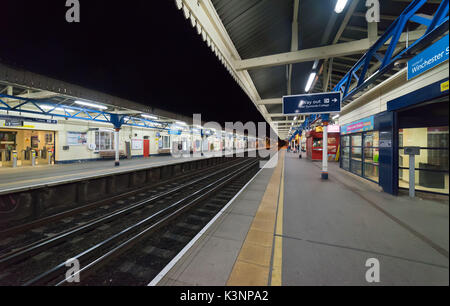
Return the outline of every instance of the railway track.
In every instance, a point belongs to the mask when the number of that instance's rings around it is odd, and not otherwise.
[[[143,191],[130,197],[127,203],[119,208],[106,202],[70,217],[65,216],[60,222],[70,224],[67,228],[49,225],[46,231],[46,237],[23,245],[0,255],[0,285],[61,285],[68,284],[65,274],[67,270],[66,261],[70,258],[78,259],[80,266],[81,284],[103,285],[120,283],[127,279],[129,285],[140,285],[151,280],[152,275],[159,272],[157,267],[162,265],[194,236],[232,197],[258,169],[260,159],[246,158],[236,161],[219,165],[196,174],[196,179],[188,175],[160,186],[159,189]],[[148,253],[150,257],[162,253],[163,258],[153,260],[141,269],[135,269],[137,265],[128,259],[135,258],[139,262],[140,255]],[[112,277],[117,271],[125,273],[126,277]],[[149,239],[160,239],[157,241],[146,241]]]
[[[98,201],[84,205],[32,221],[28,223],[10,227],[4,230],[0,230],[0,258],[6,253],[19,248],[32,242],[46,238],[48,236],[53,236],[55,232],[60,232],[66,228],[70,228],[73,224],[84,223],[94,218],[116,210],[123,207],[128,202],[136,202],[149,196],[169,190],[186,183],[198,177],[227,165],[231,165],[237,161],[230,158],[230,160],[218,165],[204,169],[191,171],[185,174],[175,176],[165,180],[123,193]]]

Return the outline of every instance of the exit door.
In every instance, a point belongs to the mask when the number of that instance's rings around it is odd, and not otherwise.
[[[145,158],[148,158],[150,154],[150,140],[148,139],[144,139],[143,142],[143,154]]]

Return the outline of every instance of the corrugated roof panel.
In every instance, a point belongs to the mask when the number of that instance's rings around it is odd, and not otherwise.
[[[213,3],[229,35],[236,47],[242,59],[273,54],[275,53],[286,52],[290,50],[291,32],[291,27],[293,8],[293,0],[261,0],[257,1],[253,0],[212,0]]]
[[[242,59],[252,58],[280,53],[289,52],[291,47],[291,29],[294,0],[211,0]],[[331,43],[339,28],[350,5],[350,0],[343,12],[337,16],[333,9],[337,0],[300,0],[298,20],[299,26],[299,50],[317,47],[323,45],[327,24],[335,18],[334,24],[324,45]],[[262,99],[277,98],[287,94],[287,82],[286,65],[281,66],[248,71]],[[304,88],[312,68],[312,62],[293,64],[292,87],[292,94],[304,93]],[[381,14],[396,17],[410,4],[405,1],[382,1],[380,6]],[[363,29],[367,28],[367,22],[364,17],[366,9],[364,0],[359,0],[355,13],[351,18],[348,25],[359,27]],[[342,37],[352,40],[367,38],[367,32],[349,28],[345,30]],[[344,59],[335,59],[336,69],[348,71],[353,64],[349,61]],[[380,32],[385,30],[393,21],[389,19],[382,19],[378,25]],[[266,105],[269,112],[281,112],[280,105]],[[428,4],[424,6],[425,14],[429,7],[434,7],[436,4]],[[362,55],[348,56],[348,58],[354,57],[356,62]],[[342,76],[343,72],[335,72],[335,78]]]

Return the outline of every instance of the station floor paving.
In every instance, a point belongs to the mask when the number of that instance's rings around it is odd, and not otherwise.
[[[404,196],[392,196],[381,191],[377,185],[342,170],[334,162],[329,165],[330,178],[326,182],[320,179],[320,163],[298,158],[299,155],[280,151],[276,168],[264,168],[207,228],[149,285],[449,285],[449,203]],[[365,274],[372,275],[374,258],[379,264],[379,282],[368,282]]]
[[[140,169],[147,167],[158,166],[203,158],[207,157],[185,157],[175,158],[169,155],[163,156],[154,156],[147,158],[125,159],[120,161],[120,166],[115,168],[113,160],[94,161],[66,164],[28,166],[13,168],[0,168],[0,193],[24,188],[32,188],[33,186],[49,184],[74,180],[96,176],[131,171],[135,169]]]

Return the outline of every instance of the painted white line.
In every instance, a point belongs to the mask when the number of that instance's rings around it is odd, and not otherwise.
[[[161,280],[177,263],[184,255],[211,226],[225,211],[234,201],[246,188],[270,162],[274,158],[278,158],[278,151],[276,153],[266,165],[257,172],[241,189],[214,217],[182,250],[166,265],[163,269],[147,286],[156,286]]]

